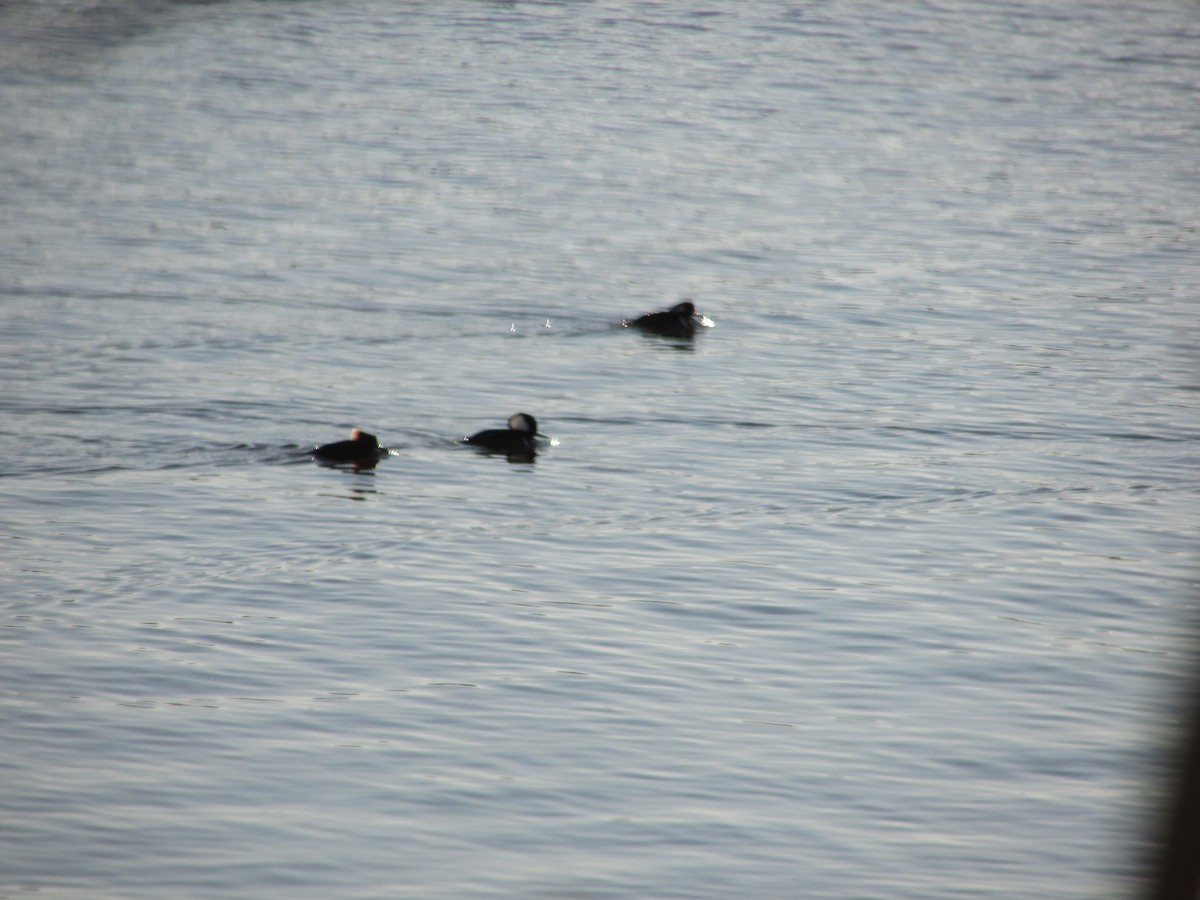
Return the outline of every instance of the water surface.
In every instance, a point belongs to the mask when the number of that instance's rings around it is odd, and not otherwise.
[[[4,534],[0,889],[48,896],[643,897],[1087,897],[1128,895],[1145,856],[1194,632],[1197,409],[1198,23],[1189,4],[892,4],[838,0],[804,5],[390,3],[36,4],[0,13],[0,528]],[[520,410],[536,415],[552,444],[532,462],[509,462],[453,443]],[[356,426],[375,432],[393,453],[368,472],[315,466],[303,452]],[[691,342],[638,335],[616,323],[691,296],[716,325]]]

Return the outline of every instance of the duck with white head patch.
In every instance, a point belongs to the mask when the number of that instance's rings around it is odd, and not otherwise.
[[[506,429],[488,429],[462,439],[462,443],[472,445],[488,452],[530,456],[536,452],[537,447],[536,438],[539,433],[537,423],[533,416],[525,413],[516,413],[508,419]]]
[[[376,437],[358,428],[353,428],[349,439],[318,446],[311,452],[313,457],[323,463],[356,463],[373,462],[387,454],[387,450],[380,447]]]

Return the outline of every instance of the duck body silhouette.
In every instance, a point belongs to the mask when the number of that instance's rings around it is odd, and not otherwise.
[[[312,452],[313,457],[322,462],[359,462],[376,461],[388,451],[380,447],[376,437],[358,428],[354,428],[349,439],[318,446]]]
[[[523,413],[518,413],[508,418],[506,429],[488,429],[462,439],[462,443],[474,446],[487,452],[531,456],[536,452],[538,429],[537,423],[533,416]]]
[[[648,313],[625,323],[629,326],[645,332],[669,337],[690,338],[695,336],[699,328],[710,326],[707,320],[698,313],[693,302],[687,299],[666,310]]]

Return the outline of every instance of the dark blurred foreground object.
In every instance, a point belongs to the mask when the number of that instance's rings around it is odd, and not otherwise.
[[[1148,900],[1197,900],[1200,896],[1200,676],[1193,679],[1191,692],[1187,697],[1187,707],[1184,717],[1185,732],[1176,753],[1172,790],[1168,795],[1160,839],[1149,880]]]

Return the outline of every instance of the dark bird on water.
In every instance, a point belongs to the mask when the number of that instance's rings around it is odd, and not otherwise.
[[[491,429],[482,431],[462,439],[463,443],[478,447],[490,452],[512,455],[531,455],[536,453],[538,429],[537,423],[533,416],[523,413],[518,413],[508,418],[506,429]]]
[[[376,437],[358,428],[353,428],[349,439],[318,446],[312,451],[312,455],[318,460],[326,462],[359,462],[376,461],[388,451],[380,447]]]
[[[633,327],[646,332],[669,337],[690,338],[695,336],[699,328],[711,326],[711,322],[698,313],[693,302],[686,299],[667,310],[648,313],[625,323],[628,327]]]

